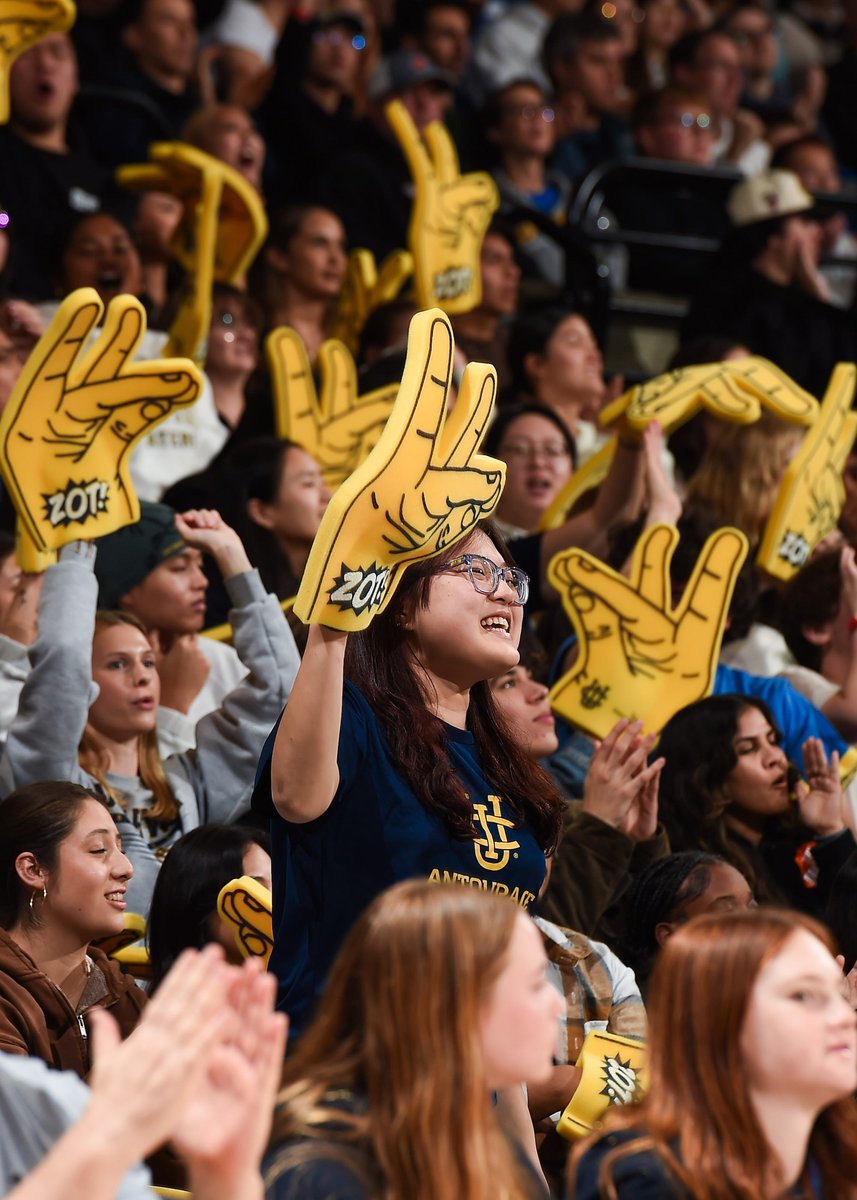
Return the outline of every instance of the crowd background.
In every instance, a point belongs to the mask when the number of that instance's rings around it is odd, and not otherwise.
[[[837,362],[857,360],[857,5],[854,1],[558,0],[308,0],[80,0],[72,30],[47,34],[10,70],[10,121],[0,129],[0,407],[62,298],[79,286],[142,300],[156,357],[187,286],[170,246],[182,208],[168,192],[122,190],[115,168],[146,161],[153,142],[181,139],[230,165],[263,197],[270,233],[244,279],[214,287],[201,399],[144,439],[131,460],[142,520],[94,543],[71,542],[43,575],[25,575],[15,563],[12,504],[0,497],[0,1150],[17,1146],[3,1184],[21,1180],[82,1108],[81,1094],[44,1080],[34,1059],[89,1080],[96,1118],[112,1132],[109,1068],[93,1069],[90,1023],[105,1062],[128,1063],[100,1010],[111,1009],[122,1035],[171,1059],[164,1022],[181,1009],[213,1064],[206,1082],[138,1079],[137,1134],[104,1166],[105,1194],[137,1195],[147,1176],[116,1180],[143,1153],[160,1185],[191,1183],[198,1197],[463,1197],[587,1196],[762,1197],[854,1196],[857,977],[855,785],[841,786],[838,763],[857,739],[857,452],[847,457],[839,525],[785,587],[753,561],[802,430],[770,413],[746,427],[700,412],[677,431],[623,429],[601,486],[551,529],[540,527],[557,494],[606,442],[598,413],[628,386],[673,367],[765,356],[820,400]],[[332,490],[310,447],[277,437],[263,336],[284,324],[299,332],[312,365],[334,329],[351,249],[383,256],[407,246],[414,183],[384,106],[400,99],[418,132],[444,121],[465,171],[490,171],[501,200],[481,246],[481,302],[455,317],[451,406],[467,362],[491,362],[500,387],[484,449],[508,468],[495,519],[410,570],[384,618],[350,640],[289,613]],[[680,529],[670,584],[680,598],[707,537],[724,524],[740,528],[751,546],[730,606],[712,694],[676,712],[657,739],[626,719],[599,741],[555,718],[547,686],[575,664],[575,636],[546,570],[554,553],[575,546],[626,572],[640,534],[662,522]],[[556,1124],[583,1084],[578,1057],[593,1031],[642,1042],[651,1027],[652,1092],[570,1165]],[[274,972],[294,1036],[263,1183],[258,1171],[284,1029],[271,1016],[272,988],[202,948],[216,942],[233,965],[241,958],[215,907],[221,886],[242,874],[273,890]],[[415,302],[407,284],[367,319],[354,352],[361,394],[401,378]],[[129,908],[148,920],[149,996],[110,957]],[[57,1116],[49,1135],[8,1099],[23,1083]],[[93,1117],[66,1136],[85,1174],[99,1131]],[[180,1108],[223,1124],[216,1147]],[[220,1054],[241,1084],[228,1100],[218,1078]],[[468,889],[401,881],[430,876],[470,883]],[[202,982],[216,994],[209,1012],[193,1007]]]

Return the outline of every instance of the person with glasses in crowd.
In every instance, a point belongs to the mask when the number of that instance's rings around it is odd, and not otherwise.
[[[551,780],[536,763],[519,754],[500,716],[487,681],[515,665],[530,579],[510,563],[507,548],[492,524],[481,522],[435,557],[408,566],[390,602],[365,631],[353,635],[312,624],[293,696],[262,756],[254,800],[255,811],[271,817],[274,876],[274,949],[270,963],[280,982],[279,1007],[289,1012],[292,1032],[304,1029],[336,953],[351,925],[379,893],[397,881],[413,877],[458,884],[509,897],[525,911],[534,903],[545,876],[545,857],[556,847],[563,804]]]

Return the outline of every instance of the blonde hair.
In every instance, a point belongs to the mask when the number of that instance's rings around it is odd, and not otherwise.
[[[139,776],[142,784],[152,792],[154,801],[148,815],[152,820],[164,822],[175,821],[178,817],[178,805],[166,776],[158,745],[157,732],[155,728],[139,735]],[[106,777],[110,767],[109,755],[96,734],[87,723],[78,751],[78,759],[81,767],[92,776],[114,804],[124,807],[122,794],[111,787]],[[148,631],[139,619],[131,613],[99,610],[96,615],[94,637],[103,629],[124,625],[132,626],[148,637]]]
[[[719,424],[715,437],[710,437],[701,461],[688,486],[686,503],[708,511],[723,524],[734,525],[746,534],[752,545],[759,544],[784,473],[802,440],[804,430],[764,413],[758,422],[748,426]]]
[[[267,1181],[318,1156],[339,1158],[376,1185],[374,1193],[386,1200],[434,1200],[443,1195],[462,1200],[519,1200],[533,1193],[524,1171],[491,1106],[479,1033],[480,1010],[503,965],[519,910],[511,900],[459,886],[410,881],[396,885],[376,899],[352,928],[332,968],[315,1019],[287,1065],[272,1134],[273,1145],[298,1137],[304,1141],[280,1149]],[[366,1104],[331,1108],[343,1091]]]

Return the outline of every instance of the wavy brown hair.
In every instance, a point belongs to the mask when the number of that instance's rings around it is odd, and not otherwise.
[[[491,1105],[478,1029],[480,1010],[502,969],[520,910],[506,898],[453,885],[414,880],[398,884],[379,896],[352,927],[333,965],[315,1019],[287,1064],[272,1132],[272,1146],[278,1148],[265,1183],[312,1160],[338,1158],[366,1180],[377,1200],[520,1200],[533,1194],[532,1186]]]
[[[158,745],[157,730],[153,729],[139,735],[139,777],[144,786],[152,792],[153,803],[148,815],[152,820],[164,822],[175,821],[178,817],[178,806],[166,776]],[[112,788],[106,777],[110,767],[110,758],[100,741],[97,733],[87,722],[78,752],[78,759],[82,768],[92,776],[114,804],[124,808],[122,794]],[[141,621],[131,613],[105,610],[97,610],[94,637],[103,629],[123,625],[132,626],[144,634],[148,641],[148,631]]]
[[[617,1200],[612,1168],[630,1155],[653,1150],[693,1200],[759,1200],[769,1191],[771,1151],[755,1111],[746,1078],[740,1041],[751,994],[762,967],[780,952],[794,932],[805,929],[834,953],[831,935],[821,924],[795,911],[765,908],[748,911],[712,914],[695,919],[674,934],[662,950],[653,974],[647,1007],[649,1022],[650,1089],[641,1104],[612,1116],[595,1140],[620,1127],[640,1134],[605,1155],[599,1177],[599,1196]],[[821,1173],[823,1195],[844,1200],[857,1198],[857,1101],[849,1095],[830,1104],[817,1116],[807,1152]],[[573,1194],[577,1160],[590,1142],[574,1152],[569,1169],[569,1194]]]
[[[409,607],[428,608],[432,578],[445,564],[466,551],[475,531],[485,532],[507,563],[514,561],[494,524],[481,521],[471,532],[437,556],[408,566],[388,608],[375,617],[367,630],[348,639],[345,674],[361,690],[380,722],[395,764],[423,806],[441,817],[455,837],[473,837],[472,804],[449,759],[444,725],[427,706],[425,678],[414,657],[407,632],[400,620]],[[519,750],[494,700],[487,680],[471,686],[467,724],[475,739],[484,775],[521,820],[525,821],[546,853],[555,850],[561,828],[563,803],[554,783],[545,771]]]

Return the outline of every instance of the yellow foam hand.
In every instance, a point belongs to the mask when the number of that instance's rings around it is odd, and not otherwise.
[[[48,34],[68,30],[73,25],[77,10],[71,0],[0,0],[0,124],[8,123],[10,112],[9,76],[12,65],[16,59]]]
[[[172,193],[182,201],[183,211],[172,244],[173,254],[188,274],[187,293],[171,329],[165,353],[197,357],[210,325],[213,282],[233,283],[240,279],[253,260],[267,233],[268,225],[263,202],[247,180],[221,160],[183,142],[152,143],[149,163],[121,166],[116,173],[120,185],[135,190],[158,190]]]
[[[605,1031],[593,1030],[587,1034],[576,1065],[582,1070],[580,1081],[571,1100],[557,1124],[557,1133],[571,1141],[588,1135],[603,1119],[611,1107],[637,1102],[649,1087],[646,1047],[644,1043]]]
[[[799,450],[785,472],[757,554],[757,563],[774,577],[787,581],[808,560],[814,547],[836,527],[845,498],[845,489],[842,477],[843,468],[857,432],[857,415],[851,408],[857,376],[857,367],[851,363],[840,363],[834,369],[817,418],[805,436]]]
[[[499,204],[499,193],[491,176],[484,171],[461,175],[455,146],[443,123],[433,122],[426,128],[423,141],[401,101],[392,101],[385,107],[387,117],[407,159],[415,187],[415,197],[408,230],[409,248],[413,257],[418,306],[425,309],[436,305],[452,314],[470,311],[481,302],[480,252],[485,233]]]
[[[245,875],[227,882],[218,895],[217,910],[221,917],[231,926],[237,949],[243,957],[259,957],[263,959],[266,967],[273,947],[272,896],[270,891],[252,877]]]
[[[600,417],[601,424],[608,427],[621,421],[634,430],[641,431],[652,421],[658,421],[665,432],[670,432],[704,409],[724,420],[740,424],[749,424],[758,420],[763,408],[783,420],[800,425],[811,425],[818,412],[818,401],[767,359],[751,356],[740,360],[690,366],[671,371],[630,389],[603,410]]]
[[[591,489],[599,487],[606,477],[616,449],[616,439],[612,438],[601,447],[579,470],[575,470],[571,477],[557,495],[539,522],[538,529],[542,531],[554,529],[563,524],[581,496]]]
[[[104,311],[96,290],[84,287],[66,298],[27,360],[0,420],[0,467],[23,530],[35,550],[43,553],[79,538],[96,538],[139,520],[140,508],[128,471],[130,454],[136,442],[178,407],[193,403],[203,384],[197,368],[185,359],[133,360],[146,326],[144,308],[134,296],[119,296],[110,304],[103,327],[91,346],[83,349]]]
[[[736,577],[749,549],[746,537],[734,528],[721,528],[707,540],[680,603],[673,608],[668,568],[679,535],[673,526],[657,525],[645,531],[636,545],[629,580],[587,553],[572,548],[553,557],[548,572],[579,638],[579,655],[573,667],[550,691],[551,706],[566,720],[598,738],[605,738],[618,719],[641,720],[645,733],[658,732],[677,710],[707,695],[712,685],[723,629]]]
[[[378,269],[373,253],[365,249],[355,249],[349,254],[347,270],[336,311],[332,336],[345,343],[352,354],[356,354],[360,335],[370,314],[378,307],[396,299],[404,282],[413,273],[413,259],[406,250],[396,250],[387,255]]]
[[[335,338],[325,341],[319,351],[320,395],[316,391],[308,356],[301,336],[290,327],[280,327],[269,334],[266,340],[266,351],[272,378],[277,436],[297,443],[318,462],[329,487],[335,490],[364,460],[379,438],[392,409],[399,384],[390,384],[358,397],[356,366],[346,346]]]
[[[333,496],[314,542],[293,611],[305,623],[320,623],[352,633],[364,628],[390,601],[405,565],[441,552],[494,510],[502,492],[506,467],[496,459],[477,454],[493,411],[497,372],[486,364],[468,364],[453,412],[446,414],[453,364],[454,344],[450,322],[439,309],[416,314],[410,325],[407,361],[395,405],[381,437],[367,459]]]

